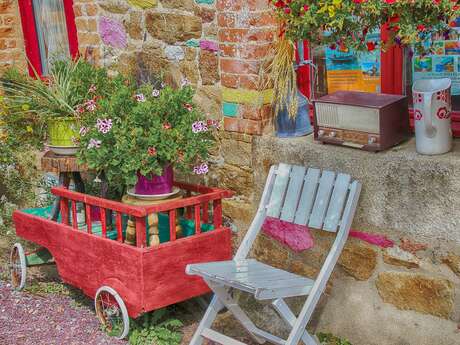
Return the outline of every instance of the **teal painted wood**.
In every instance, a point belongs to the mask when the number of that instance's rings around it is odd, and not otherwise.
[[[335,182],[334,188],[324,222],[323,230],[334,232],[336,232],[338,227],[344,206],[348,191],[351,180],[351,176],[347,174],[338,174],[337,178]]]
[[[326,213],[334,183],[335,177],[335,173],[331,171],[323,171],[320,181],[319,185],[318,190],[312,212],[308,225],[313,228],[317,229],[321,229],[323,225],[323,221]]]
[[[187,40],[185,44],[187,45],[185,46],[192,47],[196,47],[196,48],[200,47],[200,41],[197,39],[190,39],[188,40]]]
[[[267,207],[267,216],[278,218],[280,215],[281,209],[289,180],[291,166],[283,163],[280,163],[276,173],[276,177],[271,195],[269,203]]]
[[[303,184],[305,178],[306,168],[301,166],[293,166],[291,171],[290,178],[285,200],[282,210],[280,219],[284,221],[293,222],[294,218]]]
[[[198,4],[207,4],[209,5],[214,4],[215,0],[196,0],[194,1]]]
[[[222,106],[223,115],[229,117],[236,117],[238,113],[238,104],[234,103],[224,102]]]
[[[314,202],[320,176],[321,173],[319,169],[309,168],[307,172],[300,200],[297,209],[294,221],[297,224],[306,225],[308,222]]]

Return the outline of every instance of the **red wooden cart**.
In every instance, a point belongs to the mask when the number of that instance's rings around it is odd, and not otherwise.
[[[96,312],[100,320],[112,334],[118,338],[124,338],[129,332],[129,317],[135,318],[145,312],[154,310],[210,292],[207,286],[200,278],[185,275],[185,268],[187,264],[231,259],[231,229],[222,226],[222,198],[231,196],[231,191],[179,183],[174,184],[187,192],[186,198],[151,206],[133,206],[76,192],[63,188],[53,188],[52,193],[60,198],[60,222],[43,218],[16,210],[13,216],[18,236],[42,246],[42,249],[26,255],[19,243],[15,244],[11,253],[11,272],[12,284],[16,289],[24,288],[27,266],[44,263],[53,257],[59,273],[63,281],[82,290],[88,296],[95,299]],[[146,237],[146,218],[153,213],[169,214],[170,241],[156,246],[148,247]],[[195,231],[192,236],[176,239],[176,209],[185,209],[185,216],[194,220]],[[135,221],[136,233],[136,246],[124,244],[123,220],[126,216]],[[91,211],[96,206],[100,211],[100,234],[95,234]],[[79,226],[77,212],[81,206],[85,211],[85,227]],[[212,222],[214,230],[202,233],[200,224]],[[109,231],[116,231],[116,239],[110,239],[107,235]],[[113,225],[108,224],[107,219],[113,219]]]

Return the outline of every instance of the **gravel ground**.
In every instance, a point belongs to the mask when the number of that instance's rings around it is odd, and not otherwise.
[[[108,336],[101,330],[99,322],[92,309],[86,306],[78,307],[72,306],[72,298],[55,294],[48,294],[44,296],[21,292],[13,291],[9,285],[0,280],[0,345],[109,345],[119,345],[128,343]]]

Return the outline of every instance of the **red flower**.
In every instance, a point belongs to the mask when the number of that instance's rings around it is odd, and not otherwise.
[[[167,130],[172,128],[171,124],[169,122],[165,122],[163,125],[163,129]]]
[[[149,147],[148,150],[148,155],[151,156],[155,156],[157,153],[157,151],[155,147]]]
[[[335,50],[337,47],[335,43],[333,44],[332,44],[328,47],[332,50]]]
[[[417,25],[417,30],[420,31],[424,31],[426,29],[425,25],[421,24]]]
[[[433,3],[437,5],[439,5],[441,1],[442,0],[433,0]]]
[[[372,51],[375,50],[376,46],[375,42],[371,41],[367,42],[366,43],[366,44],[368,51]]]
[[[274,7],[281,8],[285,6],[285,5],[284,1],[280,0],[278,0],[274,5],[276,6]]]
[[[396,2],[396,0],[386,0],[384,1],[388,4],[392,4]]]
[[[286,14],[290,14],[291,13],[291,9],[289,7],[285,7],[284,10],[284,11]]]
[[[309,10],[309,6],[308,5],[304,5],[302,8],[304,12],[305,10],[305,12]]]

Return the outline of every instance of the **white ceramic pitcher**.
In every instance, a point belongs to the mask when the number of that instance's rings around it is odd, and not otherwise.
[[[451,111],[451,80],[449,78],[435,79],[418,80],[413,83],[413,99],[416,145],[417,153],[429,155],[442,154],[451,150],[452,146]]]

